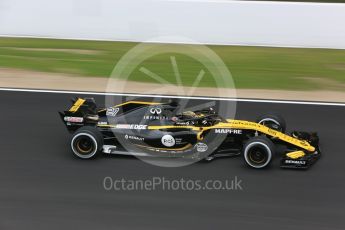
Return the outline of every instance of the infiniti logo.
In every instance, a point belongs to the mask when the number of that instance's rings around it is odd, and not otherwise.
[[[162,109],[157,107],[154,107],[150,109],[150,113],[153,114],[161,114],[162,113]]]

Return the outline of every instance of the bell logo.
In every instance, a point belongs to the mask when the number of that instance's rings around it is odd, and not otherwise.
[[[171,147],[175,145],[175,140],[173,136],[169,135],[164,135],[161,140],[162,144],[167,147]]]

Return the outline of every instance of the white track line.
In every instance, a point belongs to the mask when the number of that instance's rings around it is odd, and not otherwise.
[[[247,102],[268,103],[287,104],[310,105],[336,106],[345,106],[345,103],[321,102],[301,101],[281,100],[259,99],[255,99],[233,98],[209,97],[201,97],[197,96],[193,97],[181,96],[174,96],[173,97],[181,99],[190,99],[211,100],[228,101]],[[166,98],[173,98],[172,95],[155,95],[137,94],[115,93],[97,92],[77,91],[55,90],[34,89],[14,88],[1,88],[0,86],[0,91],[22,92],[43,93],[69,94],[83,94],[92,95],[115,96],[128,96],[143,97]]]

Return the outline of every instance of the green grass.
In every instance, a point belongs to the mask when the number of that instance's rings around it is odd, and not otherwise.
[[[209,46],[224,62],[231,72],[237,88],[306,90],[315,89],[331,89],[344,90],[345,80],[345,50],[319,49],[284,48],[252,47],[228,46]],[[23,69],[38,71],[64,73],[85,76],[109,77],[115,65],[126,52],[138,43],[122,42],[88,41],[18,38],[0,38],[0,67]],[[202,64],[187,56],[170,52],[158,55],[144,61],[141,65],[172,83],[176,83],[173,70],[170,61],[170,56],[175,56],[182,76],[184,85],[191,85],[202,67]],[[136,68],[130,76],[130,80],[143,81],[153,81]],[[215,87],[215,82],[207,70],[200,86]],[[177,48],[181,45],[168,45]]]

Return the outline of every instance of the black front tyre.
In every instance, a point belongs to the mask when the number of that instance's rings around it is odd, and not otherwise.
[[[89,159],[93,158],[99,153],[103,146],[103,137],[102,135],[96,127],[86,126],[78,129],[73,135],[71,141],[71,149],[75,156],[82,159]]]
[[[262,115],[256,119],[256,122],[260,124],[265,126],[283,133],[286,131],[286,122],[284,118],[278,114],[271,113],[273,114],[268,114]]]
[[[243,150],[244,158],[247,164],[252,167],[258,169],[263,168],[269,165],[271,162],[275,153],[275,147],[272,141],[266,137],[264,136],[258,136],[250,138],[244,146]]]

